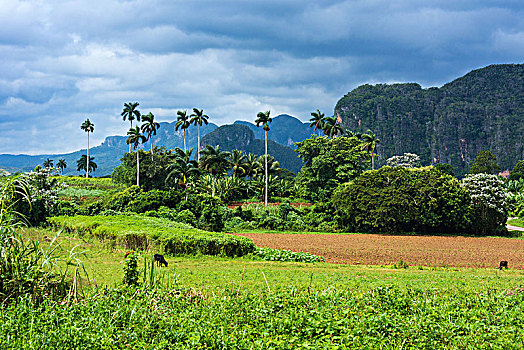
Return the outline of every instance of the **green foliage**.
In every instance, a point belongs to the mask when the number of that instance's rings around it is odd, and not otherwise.
[[[241,256],[252,252],[255,247],[250,239],[218,233],[208,232],[194,228],[189,225],[175,222],[165,219],[150,217],[143,215],[129,214],[127,215],[99,216],[52,217],[48,219],[48,223],[52,226],[61,228],[62,227],[67,231],[76,233],[80,235],[91,235],[104,239],[113,239],[130,250],[145,249],[152,246],[157,246],[168,254],[197,254],[212,255]]]
[[[326,137],[314,137],[301,142],[297,143],[297,150],[304,163],[303,167],[296,177],[296,182],[302,190],[300,195],[311,200],[322,201],[330,198],[334,190],[339,184],[352,180],[362,173],[363,169],[367,167],[370,156],[366,151],[361,149],[361,142],[355,137],[339,137],[331,139]]]
[[[386,166],[378,170],[364,172],[361,176],[350,183],[340,186],[333,195],[332,205],[342,217],[342,221],[351,232],[414,232],[437,233],[457,233],[465,230],[468,217],[468,208],[470,199],[467,192],[455,178],[434,170],[430,167],[410,169],[403,167],[390,167]]]
[[[124,275],[123,284],[130,286],[134,286],[138,285],[139,274],[138,265],[138,255],[134,252],[130,252],[125,258],[123,270],[124,270]]]
[[[471,167],[469,174],[498,174],[501,170],[500,166],[496,162],[496,157],[489,151],[481,151],[476,158]]]
[[[170,184],[165,182],[169,171],[168,167],[177,156],[170,150],[155,147],[153,156],[147,153],[142,150],[138,150],[140,158],[140,185],[143,190],[148,191],[152,189],[168,189]],[[121,159],[121,164],[115,168],[112,174],[112,180],[116,183],[123,184],[127,186],[131,186],[136,184],[136,168],[137,162],[136,157],[136,153],[126,153]]]
[[[520,160],[514,167],[510,173],[509,178],[509,180],[517,180],[524,179],[524,160]]]
[[[481,173],[473,175],[468,175],[461,181],[461,185],[468,191],[471,197],[471,227],[474,233],[481,235],[488,235],[495,234],[504,235],[508,234],[505,225],[509,211],[507,200],[508,195],[504,186],[504,182],[495,175]]]
[[[454,173],[452,165],[445,163],[439,163],[434,165],[434,168],[438,170],[444,174],[455,176]]]
[[[308,263],[319,262],[324,262],[326,258],[306,252],[293,252],[289,250],[285,250],[268,248],[257,248],[253,253],[253,255],[260,257],[265,260],[273,261],[292,262],[304,262]]]
[[[438,289],[424,290],[414,289],[404,290],[394,287],[381,287],[365,291],[325,289],[314,293],[292,289],[259,295],[252,293],[243,293],[237,296],[235,291],[223,288],[207,296],[196,290],[167,290],[163,291],[107,289],[87,298],[81,302],[62,305],[50,301],[36,306],[25,298],[20,303],[2,307],[2,326],[0,330],[0,342],[7,348],[20,349],[56,348],[115,348],[246,349],[254,348],[267,349],[303,348],[326,349],[336,348],[347,349],[409,348],[414,349],[494,348],[499,349],[519,348],[524,337],[524,294],[518,288],[507,292],[475,291],[456,293]]]

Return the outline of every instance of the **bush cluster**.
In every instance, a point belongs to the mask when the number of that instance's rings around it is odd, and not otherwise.
[[[305,252],[294,252],[289,250],[285,250],[268,248],[257,248],[253,253],[254,255],[262,258],[265,260],[272,261],[295,262],[305,262],[309,263],[316,262],[324,262],[326,258]]]

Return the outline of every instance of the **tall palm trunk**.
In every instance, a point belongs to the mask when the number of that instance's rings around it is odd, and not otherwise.
[[[267,130],[265,130],[265,205],[267,208],[268,202],[268,172],[267,155],[268,151],[267,150]]]
[[[86,174],[86,178],[88,178],[89,172],[89,130],[87,133],[88,138],[87,153],[87,161]]]
[[[197,162],[199,162],[200,158],[200,123],[198,126],[198,134],[197,151]]]
[[[374,170],[374,153],[371,154],[372,160],[372,170]]]
[[[212,197],[216,196],[215,195],[215,176],[213,173],[212,178]]]
[[[129,145],[129,153],[131,153],[131,142]],[[131,130],[132,128],[132,120],[130,120],[131,126]]]
[[[136,149],[137,155],[137,186],[139,186],[139,155],[138,148]]]
[[[152,132],[150,132],[149,135],[149,137],[151,141],[151,161],[153,161],[153,143]]]
[[[186,152],[186,130],[184,127],[183,131],[184,129],[184,152]]]

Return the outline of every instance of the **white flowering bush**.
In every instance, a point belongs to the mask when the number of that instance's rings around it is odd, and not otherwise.
[[[21,179],[27,184],[29,201],[19,201],[17,197],[16,211],[22,214],[28,223],[33,225],[37,225],[45,221],[46,217],[57,214],[59,201],[58,190],[65,186],[52,176],[54,173],[54,169],[37,167],[34,171],[22,174]]]
[[[401,156],[395,156],[391,157],[386,160],[386,163],[388,166],[395,167],[399,166],[407,168],[414,168],[419,166],[420,162],[420,157],[416,154],[409,153],[405,153]]]
[[[474,233],[483,235],[498,234],[508,234],[505,225],[509,213],[508,206],[508,192],[504,186],[504,182],[495,175],[480,173],[481,174],[468,175],[461,181],[461,185],[468,190],[471,198],[471,226]]]

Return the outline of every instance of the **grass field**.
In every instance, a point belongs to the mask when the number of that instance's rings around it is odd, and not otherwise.
[[[85,252],[80,256],[88,273],[81,282],[84,287],[83,295],[77,301],[61,302],[47,301],[37,306],[27,299],[0,308],[0,344],[7,349],[75,348],[118,349],[132,348],[155,349],[320,349],[395,349],[414,348],[437,349],[524,349],[524,271],[512,268],[507,270],[429,266],[408,266],[398,263],[393,266],[375,266],[317,263],[289,263],[261,261],[249,255],[239,258],[208,256],[166,256],[169,267],[156,269],[154,288],[145,283],[137,288],[122,287],[124,249],[116,246],[112,240],[101,241],[92,236],[81,238],[68,234],[57,237],[64,257],[72,250]],[[48,229],[24,229],[24,236],[38,239],[44,247],[49,243],[44,237],[54,237],[55,231]],[[139,267],[150,261],[154,251],[140,252]],[[326,235],[307,235],[312,239]]]

